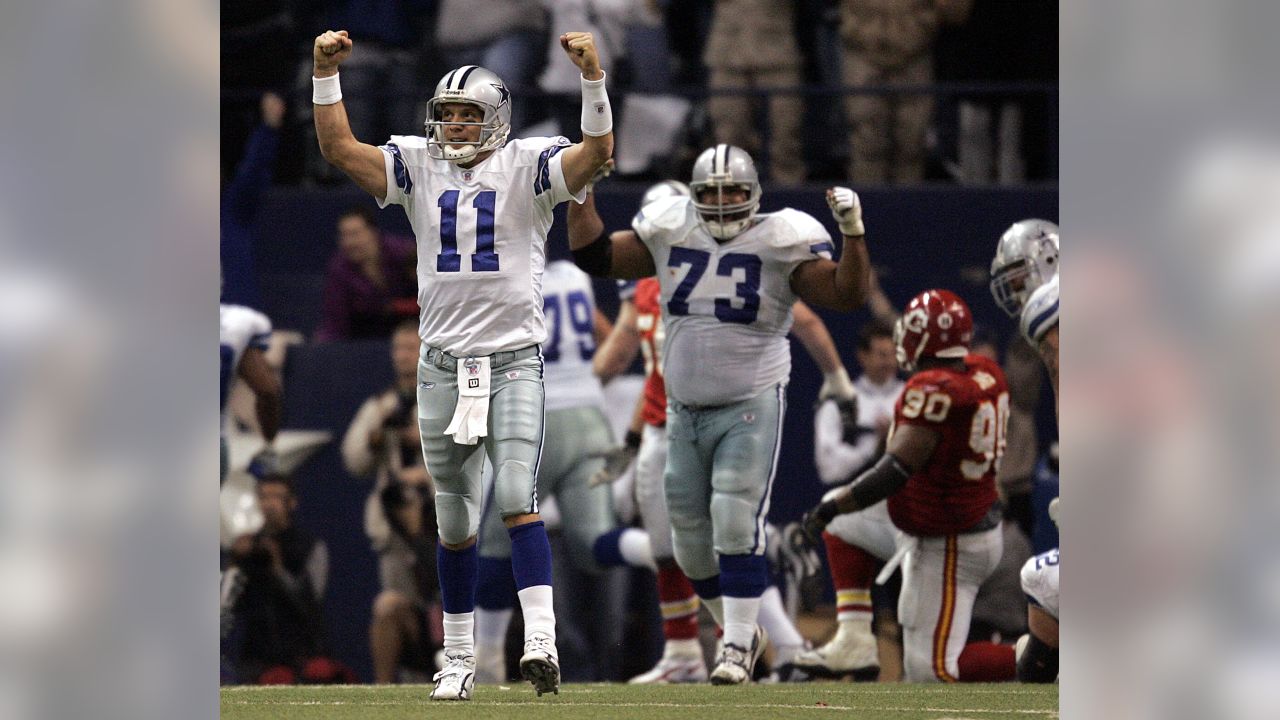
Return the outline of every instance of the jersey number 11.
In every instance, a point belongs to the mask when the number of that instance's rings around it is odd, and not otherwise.
[[[495,223],[496,191],[489,190],[480,192],[470,205],[477,211],[476,230],[476,252],[471,255],[471,271],[476,272],[495,272],[499,270],[499,257],[494,250],[495,238]],[[456,232],[457,226],[457,209],[460,190],[447,190],[438,198],[438,206],[441,210],[440,227],[441,252],[437,257],[437,272],[460,272],[462,256],[458,252]]]

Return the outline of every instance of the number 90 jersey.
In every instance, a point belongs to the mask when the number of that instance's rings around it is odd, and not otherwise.
[[[511,140],[478,165],[468,169],[427,155],[425,137],[394,136],[382,147],[387,175],[387,196],[378,200],[380,206],[402,204],[416,235],[420,336],[424,343],[458,357],[488,355],[544,342],[546,334],[541,287],[547,233],[552,223],[554,206],[572,198],[582,203],[586,191],[571,196],[564,180],[561,151],[571,145],[564,137]]]
[[[938,368],[917,372],[907,382],[897,401],[891,434],[903,425],[918,425],[939,432],[940,440],[927,464],[909,478],[905,486],[888,500],[889,513],[895,525],[907,533],[919,536],[939,536],[963,532],[980,523],[997,499],[996,476],[1005,447],[1009,399],[1005,376],[999,366],[986,357],[970,354],[964,358],[964,371]]]
[[[700,225],[689,197],[668,197],[645,206],[633,221],[633,228],[653,257],[661,290],[660,302],[665,324],[665,346],[662,353],[662,370],[669,398],[690,406],[721,406],[755,397],[766,389],[788,380],[791,367],[789,342],[786,337],[792,323],[791,307],[797,299],[790,286],[791,273],[802,263],[820,258],[830,259],[833,248],[829,232],[810,215],[791,209],[757,216],[756,224],[728,241],[719,244]]]

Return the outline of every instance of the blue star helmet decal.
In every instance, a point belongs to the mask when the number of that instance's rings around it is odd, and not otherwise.
[[[500,84],[491,84],[501,95],[499,106],[506,104],[509,100],[510,94],[506,87]]]

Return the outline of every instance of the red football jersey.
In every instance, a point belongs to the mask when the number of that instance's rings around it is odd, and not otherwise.
[[[660,359],[664,333],[660,309],[660,284],[656,277],[649,277],[639,281],[636,287],[634,301],[646,374],[642,418],[647,424],[659,427],[665,425],[667,403]]]
[[[895,525],[906,532],[920,536],[950,535],[972,528],[984,517],[997,499],[996,476],[1005,447],[1009,399],[1005,376],[997,364],[982,356],[971,354],[964,359],[965,370],[934,369],[918,372],[908,380],[896,402],[892,432],[905,423],[927,427],[940,433],[940,441],[926,466],[911,476],[902,490],[888,499],[888,510]]]

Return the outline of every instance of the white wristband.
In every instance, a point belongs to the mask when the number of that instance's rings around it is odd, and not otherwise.
[[[313,103],[317,105],[334,105],[342,99],[342,95],[339,80],[339,74],[335,73],[334,75],[322,78],[313,77]]]
[[[602,77],[597,80],[588,80],[584,77],[581,78],[582,101],[581,124],[581,129],[584,136],[597,137],[606,135],[612,132],[612,117],[611,108],[605,86],[605,78],[602,70]]]

